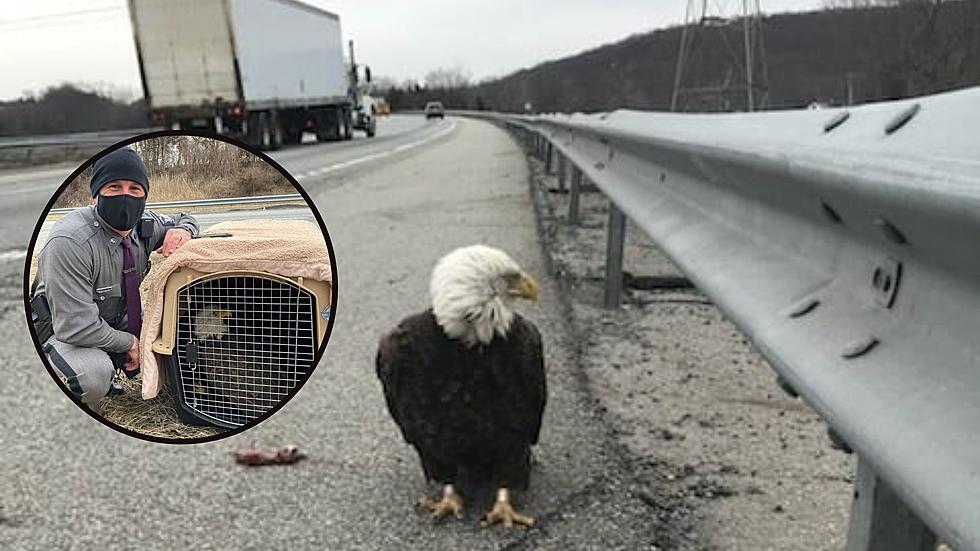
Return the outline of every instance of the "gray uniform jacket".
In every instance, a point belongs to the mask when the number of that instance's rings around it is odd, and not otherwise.
[[[126,331],[126,293],[123,278],[123,258],[122,237],[101,221],[94,205],[73,210],[54,224],[47,241],[39,255],[36,294],[46,294],[52,316],[54,336],[59,341],[77,346],[117,353],[130,350],[134,337]],[[149,253],[162,245],[167,230],[176,227],[188,230],[192,236],[198,235],[198,226],[193,217],[181,213],[176,218],[145,211],[143,220],[152,220],[152,229],[133,240],[133,250],[140,282],[149,270]],[[149,224],[139,223],[132,235],[136,236],[141,228],[148,229]]]

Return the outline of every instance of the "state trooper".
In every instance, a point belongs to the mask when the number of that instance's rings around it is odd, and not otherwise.
[[[72,211],[55,223],[39,256],[31,303],[39,341],[52,366],[60,371],[70,390],[97,413],[101,400],[112,388],[114,372],[121,368],[129,378],[138,374],[140,363],[139,336],[143,318],[138,285],[149,270],[149,253],[157,250],[166,257],[198,234],[198,225],[191,216],[180,214],[176,218],[144,211],[150,182],[142,159],[131,148],[119,148],[94,162],[90,184],[93,204]]]

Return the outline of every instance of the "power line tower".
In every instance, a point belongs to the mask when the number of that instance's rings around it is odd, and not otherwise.
[[[766,108],[769,97],[768,76],[765,48],[763,39],[760,0],[737,0],[741,5],[740,14],[729,8],[727,0],[688,0],[676,65],[671,105],[671,111],[750,111]]]

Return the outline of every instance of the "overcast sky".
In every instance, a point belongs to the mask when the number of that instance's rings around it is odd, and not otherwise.
[[[398,83],[410,78],[421,80],[433,68],[458,66],[466,69],[474,79],[499,76],[542,62],[567,56],[636,34],[682,22],[688,0],[415,0],[408,2],[385,0],[305,0],[340,15],[344,40],[354,39],[358,62],[370,65],[375,75],[393,77]],[[125,0],[0,0],[0,71],[0,100],[21,97],[25,91],[36,91],[61,82],[104,83],[130,97],[142,96],[132,33]],[[819,9],[822,0],[760,0],[765,13]],[[732,15],[740,8],[742,0],[710,0],[720,10]]]

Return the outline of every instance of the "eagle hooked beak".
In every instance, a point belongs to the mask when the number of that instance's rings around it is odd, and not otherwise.
[[[537,302],[539,295],[539,287],[536,281],[529,275],[525,273],[522,273],[516,285],[512,290],[513,295],[526,299],[533,302]]]

